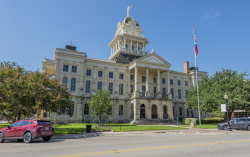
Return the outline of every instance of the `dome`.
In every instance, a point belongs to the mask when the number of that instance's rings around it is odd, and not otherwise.
[[[130,17],[126,17],[123,21],[125,23],[129,23],[127,22],[132,21],[136,22],[136,26],[139,26],[138,22]]]

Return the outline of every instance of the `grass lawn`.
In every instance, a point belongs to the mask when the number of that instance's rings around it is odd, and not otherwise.
[[[208,129],[213,128],[217,128],[217,123],[213,123],[215,124],[201,124],[201,127],[199,124],[195,126],[195,128]]]
[[[0,129],[8,126],[9,125],[11,124],[7,123],[0,123]]]
[[[110,125],[112,129],[113,130],[117,132],[122,131],[138,131],[155,130],[170,130],[183,129],[187,129],[185,128],[180,126],[180,127],[171,126],[157,125],[137,125],[125,124],[121,124],[121,131],[120,128],[120,124],[118,123],[111,123]],[[55,132],[55,134],[72,134],[83,133],[85,130],[86,132],[86,123],[69,123],[67,124],[54,124]],[[92,130],[95,130],[95,124],[91,124],[92,126]]]
[[[201,127],[199,124],[195,124],[197,125],[193,128],[207,129],[217,128],[217,123],[213,123],[215,124],[201,124]],[[182,127],[190,127],[190,125],[179,125]]]

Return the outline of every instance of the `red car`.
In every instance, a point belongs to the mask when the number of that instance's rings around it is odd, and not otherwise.
[[[4,140],[11,140],[16,139],[19,141],[23,141],[26,143],[30,143],[35,139],[39,138],[43,138],[44,141],[49,141],[54,134],[54,128],[50,121],[42,120],[20,120],[16,122],[15,122],[7,127],[0,129],[0,143],[4,142]]]

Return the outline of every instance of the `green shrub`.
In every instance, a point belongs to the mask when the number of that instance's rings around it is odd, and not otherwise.
[[[202,124],[207,124],[220,123],[224,122],[224,118],[205,118],[201,119],[201,121]],[[183,121],[185,125],[190,125],[192,119],[196,119],[196,124],[199,124],[199,122],[198,118],[184,118]]]
[[[207,124],[220,123],[224,122],[224,118],[203,118],[205,119],[201,119],[201,123],[203,124]]]

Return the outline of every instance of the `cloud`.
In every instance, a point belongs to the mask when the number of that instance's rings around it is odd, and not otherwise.
[[[220,12],[211,10],[211,11],[208,12],[201,17],[202,22],[203,21],[208,21],[206,20],[212,21],[214,21],[220,16]]]

